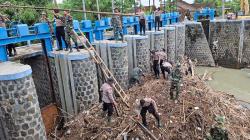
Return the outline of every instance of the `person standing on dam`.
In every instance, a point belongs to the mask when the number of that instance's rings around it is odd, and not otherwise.
[[[140,35],[144,34],[143,35],[145,36],[146,35],[145,30],[146,32],[146,17],[144,12],[141,8],[139,14],[138,12],[139,17],[140,31]]]
[[[66,41],[69,46],[70,50],[70,52],[73,52],[70,39],[72,39],[75,44],[75,46],[78,52],[80,51],[78,45],[77,40],[77,36],[74,31],[73,24],[73,18],[70,14],[70,12],[71,11],[68,10],[64,11],[65,25],[65,37]]]
[[[116,14],[120,14],[120,10],[117,8],[114,9],[115,14],[113,15],[111,20],[111,24],[113,28],[114,36],[114,38],[117,42],[119,39],[119,37],[120,35],[122,42],[124,38],[123,39],[123,35],[122,22],[120,16],[121,15],[114,15]]]
[[[162,13],[160,8],[158,8],[154,11],[155,23],[155,32],[157,28],[159,32],[160,30],[161,16]]]
[[[112,121],[112,117],[114,109],[114,106],[117,106],[117,104],[114,98],[114,94],[113,87],[112,85],[114,84],[114,80],[112,78],[108,78],[106,83],[105,83],[101,86],[100,90],[102,93],[103,110],[102,115],[104,117],[105,117],[107,113],[108,115],[108,123],[111,123]]]
[[[62,39],[65,43],[66,47],[66,51],[68,51],[68,46],[67,42],[65,38],[65,20],[64,22],[65,18],[62,16],[61,16],[59,12],[60,12],[59,9],[54,9],[54,20],[56,24],[56,37],[59,45],[59,49],[58,47],[57,51],[63,50],[62,43]]]

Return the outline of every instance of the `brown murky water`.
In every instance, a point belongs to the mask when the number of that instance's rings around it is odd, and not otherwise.
[[[248,102],[250,102],[250,69],[240,69],[242,70],[236,69],[231,69],[219,67],[220,68],[202,67],[198,67],[197,66],[196,71],[199,75],[203,75],[206,70],[208,73],[212,73],[211,76],[212,80],[211,80],[207,82],[208,84],[209,85],[216,90],[223,91],[233,95],[238,99],[241,100]]]

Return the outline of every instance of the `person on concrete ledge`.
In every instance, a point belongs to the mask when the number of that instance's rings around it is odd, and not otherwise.
[[[144,12],[142,8],[141,10],[140,8],[139,13],[137,13],[139,16],[140,32],[140,36],[141,35],[143,34],[145,37],[146,33],[145,35],[146,25],[146,17]]]
[[[40,21],[39,22],[48,24],[49,25],[50,33],[53,34],[54,33],[53,28],[53,27],[47,16],[47,13],[43,11],[41,15]],[[45,48],[45,42],[43,38],[41,41],[41,43],[44,50]],[[53,38],[52,40],[52,45],[53,43]]]
[[[171,83],[170,94],[170,98],[171,100],[175,100],[175,102],[176,104],[179,96],[181,83],[182,77],[181,66],[182,65],[178,62],[176,66],[176,67],[171,74]],[[175,94],[175,98],[174,95],[174,91],[176,92]]]
[[[9,18],[7,17],[8,16],[0,13],[0,27],[5,28],[6,28],[6,22],[10,22]],[[10,44],[8,45],[7,45],[9,57],[15,56],[17,53],[16,48],[15,50],[15,45],[14,44]],[[8,35],[10,35],[10,32],[8,32]],[[14,54],[12,53],[14,50]]]
[[[136,84],[137,84],[141,85],[143,82],[142,78],[140,77],[142,76],[146,77],[145,76],[141,68],[136,67],[136,68],[133,69],[132,72],[129,82],[130,86],[131,87]]]
[[[158,29],[158,31],[160,31],[160,27],[161,17],[162,12],[161,12],[160,8],[158,8],[154,11],[155,23],[155,32],[157,27]]]
[[[117,42],[119,40],[119,36],[120,36],[122,41],[123,41],[123,35],[122,22],[120,16],[121,15],[113,15],[111,21],[111,25],[113,26],[114,38]],[[115,14],[120,14],[120,10],[117,8],[114,9]]]
[[[108,114],[108,122],[111,123],[112,121],[112,117],[114,109],[113,105],[114,106],[118,105],[117,104],[114,98],[114,93],[112,85],[114,84],[114,80],[112,78],[108,78],[106,83],[105,83],[101,86],[100,90],[102,93],[103,109],[103,111],[102,116],[105,117],[107,112]]]
[[[68,46],[67,42],[65,38],[65,18],[62,16],[61,16],[59,12],[60,12],[59,9],[54,9],[54,20],[56,24],[56,37],[59,45],[59,49],[58,47],[57,51],[63,50],[62,43],[62,39],[65,43],[66,47],[66,51],[68,51]]]
[[[70,14],[70,11],[69,10],[65,10],[64,12],[65,24],[65,38],[68,45],[70,49],[70,52],[73,52],[70,39],[72,39],[75,44],[76,48],[78,52],[80,51],[79,48],[77,41],[77,36],[75,32],[74,33],[73,22],[73,18]]]
[[[139,101],[137,98],[136,102],[136,106],[135,110],[137,114],[137,119],[139,119],[141,115],[142,119],[142,122],[145,127],[148,127],[146,116],[147,112],[151,113],[155,118],[157,122],[157,126],[159,127],[163,126],[162,125],[160,121],[160,117],[158,112],[158,108],[155,101],[153,99],[149,98],[144,98]]]

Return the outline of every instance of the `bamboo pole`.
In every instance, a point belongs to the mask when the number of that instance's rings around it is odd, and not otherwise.
[[[7,8],[22,9],[28,9],[43,10],[53,10],[57,9],[61,11],[67,11],[76,12],[87,13],[98,14],[111,15],[115,15],[130,16],[137,16],[133,14],[123,14],[119,13],[105,12],[90,11],[84,10],[74,10],[70,9],[56,8],[50,8],[42,7],[26,6],[10,5],[6,5],[2,4],[1,3],[0,8]]]

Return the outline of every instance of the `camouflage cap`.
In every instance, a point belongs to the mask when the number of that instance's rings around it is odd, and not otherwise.
[[[220,124],[223,124],[225,121],[225,116],[217,116],[216,118],[215,116],[215,121]]]
[[[46,15],[48,14],[44,11],[40,14],[45,15]]]

